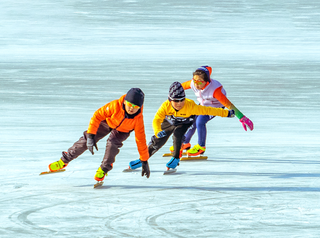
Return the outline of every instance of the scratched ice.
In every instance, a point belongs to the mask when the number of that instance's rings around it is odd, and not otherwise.
[[[0,2],[0,95],[1,155],[0,176],[0,237],[319,237],[320,197],[319,106],[320,96],[319,69],[320,57],[320,5],[319,1],[252,1],[158,1],[152,0],[106,1],[77,0],[63,1],[12,1]],[[119,97],[132,87],[140,87],[146,94],[144,114],[147,138],[152,136],[152,119],[160,104],[166,99],[169,86],[173,81],[191,80],[193,69],[206,64],[213,66],[213,77],[223,84],[231,101],[255,123],[255,130],[246,133],[237,119],[217,118],[208,124],[207,151],[208,161],[181,162],[177,174],[162,176],[168,158],[163,158],[161,154],[168,152],[171,140],[155,155],[150,159],[151,177],[147,179],[138,173],[122,173],[130,161],[138,158],[133,133],[125,143],[101,189],[93,189],[95,171],[99,166],[104,152],[105,140],[98,142],[99,150],[93,157],[88,151],[72,162],[64,173],[40,176],[40,172],[46,170],[48,164],[59,159],[61,151],[65,150],[83,134],[94,111],[106,103]],[[187,91],[187,97],[195,99],[193,92]],[[198,143],[196,134],[191,144]]]

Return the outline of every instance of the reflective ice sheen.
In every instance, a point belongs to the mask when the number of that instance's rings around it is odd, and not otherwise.
[[[133,0],[123,1],[12,1],[0,2],[0,123],[2,127],[0,145],[1,164],[0,169],[0,237],[319,237],[319,177],[319,141],[320,128],[319,117],[320,7],[319,1],[255,1],[251,0],[219,2]],[[231,101],[255,123],[255,130],[246,133],[236,118],[216,118],[208,124],[207,152],[208,161],[181,162],[177,174],[162,176],[169,158],[162,158],[162,154],[169,151],[170,141],[150,160],[151,176],[148,180],[137,173],[122,173],[130,161],[138,158],[133,133],[125,143],[112,170],[106,178],[104,186],[99,189],[93,189],[95,171],[99,166],[104,153],[105,139],[98,143],[99,151],[93,156],[88,152],[71,162],[65,173],[38,176],[50,163],[59,159],[62,150],[66,150],[83,134],[94,111],[109,101],[120,97],[132,87],[140,87],[145,93],[145,124],[148,141],[153,134],[151,123],[156,110],[167,97],[169,85],[174,81],[182,82],[191,79],[193,70],[205,63],[213,67],[213,77],[223,84]],[[187,91],[187,97],[195,99],[193,92]],[[195,134],[191,144],[197,143]]]

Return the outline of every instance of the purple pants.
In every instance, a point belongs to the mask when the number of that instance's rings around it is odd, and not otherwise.
[[[198,143],[201,147],[205,147],[206,143],[206,136],[207,134],[206,123],[214,118],[216,116],[200,115],[198,117],[197,115],[194,121],[194,122],[185,135],[185,138],[184,143],[189,143],[197,128],[198,132]]]

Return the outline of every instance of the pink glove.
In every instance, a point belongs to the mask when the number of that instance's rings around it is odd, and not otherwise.
[[[248,128],[252,131],[254,127],[253,124],[253,123],[250,119],[245,116],[243,116],[240,120],[241,124],[242,122],[243,127],[245,130],[246,131],[247,131],[247,127],[250,127]]]

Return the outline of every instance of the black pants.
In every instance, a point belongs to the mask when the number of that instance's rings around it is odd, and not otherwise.
[[[174,125],[170,124],[167,120],[164,120],[161,125],[161,129],[166,131],[166,136],[162,138],[157,138],[157,137],[153,135],[150,142],[148,146],[149,155],[150,157],[160,149],[167,141],[172,134],[173,134],[173,144],[174,148],[173,157],[178,158],[180,158],[180,150],[184,139],[184,135],[188,129],[192,124],[192,122],[187,124]]]
[[[95,141],[97,142],[103,138],[110,133],[110,135],[107,141],[105,153],[101,165],[101,169],[106,173],[111,170],[115,161],[115,157],[120,152],[119,148],[123,147],[123,142],[129,137],[130,133],[120,132],[109,127],[106,121],[102,121],[99,126],[98,130],[95,136]],[[87,150],[87,131],[83,132],[83,136],[68,149],[67,153],[62,153],[63,156],[62,159],[63,162],[68,163],[79,156]]]

